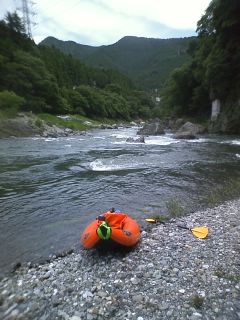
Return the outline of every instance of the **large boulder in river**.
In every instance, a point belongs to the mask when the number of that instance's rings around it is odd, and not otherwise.
[[[138,130],[137,134],[142,135],[161,135],[165,133],[163,125],[159,122],[154,122],[150,123],[146,123],[140,130]]]
[[[184,132],[191,132],[193,135],[205,133],[206,132],[206,128],[203,126],[199,124],[195,124],[190,122],[187,122],[179,128],[176,134]]]
[[[177,132],[174,136],[175,139],[187,139],[189,140],[198,139],[193,133],[189,131],[184,131],[186,132]]]
[[[135,143],[145,143],[145,139],[144,136],[141,136],[137,137],[130,137],[126,139],[126,142]]]
[[[179,139],[197,139],[196,135],[199,134],[206,132],[206,128],[203,126],[199,124],[194,124],[190,122],[186,122],[185,124],[181,126],[179,130],[175,133],[174,138]]]
[[[100,127],[102,129],[118,129],[118,126],[115,124],[112,125],[108,124],[101,124]]]
[[[171,130],[175,132],[178,130],[179,130],[180,127],[184,125],[185,121],[184,119],[180,118],[176,119],[169,119],[168,122],[167,127]]]

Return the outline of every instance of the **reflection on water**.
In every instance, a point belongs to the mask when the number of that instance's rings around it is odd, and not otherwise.
[[[0,140],[0,242],[1,256],[0,267],[3,271],[11,263],[17,260],[23,261],[38,260],[51,254],[68,248],[76,244],[84,227],[101,212],[113,207],[117,207],[133,216],[141,223],[146,214],[166,214],[166,202],[170,199],[179,199],[186,212],[198,208],[206,193],[227,181],[232,177],[240,177],[239,169],[240,153],[240,139],[232,139],[215,136],[205,136],[198,140],[192,141],[174,140],[171,135],[152,137],[146,137],[146,144],[126,143],[127,137],[136,135],[136,128],[115,130],[96,130],[84,136],[59,138],[39,138],[5,139]]]

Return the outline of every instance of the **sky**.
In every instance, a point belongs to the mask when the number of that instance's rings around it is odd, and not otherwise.
[[[103,0],[34,0],[34,5],[28,0],[29,8],[31,13],[30,17],[33,23],[31,28],[34,41],[38,43],[48,36],[53,36],[61,40],[70,40],[87,45],[96,46],[113,44],[125,36],[134,36],[152,38],[176,38],[196,35],[197,22],[204,13],[211,0]],[[7,11],[11,12],[22,7],[22,0],[0,0],[0,19],[4,17]],[[19,14],[21,17],[21,10]]]

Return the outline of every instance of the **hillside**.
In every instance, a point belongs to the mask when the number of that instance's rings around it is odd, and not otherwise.
[[[187,52],[188,45],[192,38],[168,39],[158,39],[138,37],[129,36],[121,39],[112,45],[95,47],[79,44],[72,41],[62,41],[52,37],[48,37],[41,42],[40,45],[54,46],[63,52],[70,54],[91,66],[98,67],[102,67],[116,69],[130,78],[138,85],[146,89],[157,88],[161,88],[166,79],[173,69],[180,66],[189,59]]]
[[[9,12],[4,20],[0,20],[0,113],[2,112],[6,115],[10,110],[21,111],[32,111],[33,113],[68,114],[76,114],[93,118],[105,118],[129,120],[133,118],[147,118],[151,116],[153,105],[152,98],[142,91],[139,91],[127,77],[116,70],[107,69],[88,66],[72,56],[65,54],[56,48],[47,46],[38,46],[25,34],[24,27],[20,18],[16,13],[10,14]],[[86,55],[89,48],[85,48]]]

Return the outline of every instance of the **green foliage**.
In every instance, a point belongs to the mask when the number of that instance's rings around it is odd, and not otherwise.
[[[17,110],[25,103],[25,99],[24,98],[19,96],[13,92],[11,91],[3,90],[5,91],[0,92],[0,110],[12,109]]]
[[[236,198],[240,197],[240,180],[237,176],[235,179],[231,179],[226,183],[223,184],[217,188],[213,190],[209,190],[208,194],[207,195],[202,201],[204,204],[209,205],[214,205],[214,206],[224,201],[230,200]]]
[[[217,269],[214,273],[214,275],[218,277],[218,278],[222,278],[232,282],[234,282],[238,283],[240,280],[240,276],[237,274],[231,274],[224,271],[221,268]]]
[[[166,88],[163,92],[163,97],[166,97],[167,101],[163,100],[163,103],[169,104],[173,106],[172,113],[180,115],[182,111],[182,106],[188,106],[188,109],[191,109],[191,100],[193,89],[193,85],[194,81],[191,69],[187,63],[181,67],[182,68],[177,69],[173,72]]]
[[[170,114],[175,112],[179,115],[199,115],[210,114],[211,105],[209,100],[220,99],[225,106],[223,112],[228,112],[228,108],[229,102],[238,101],[240,97],[239,89],[240,85],[240,44],[239,40],[240,28],[240,2],[235,0],[226,1],[224,0],[213,0],[198,23],[198,39],[190,43],[188,51],[192,57],[191,61],[172,73],[162,92],[162,108],[167,110]],[[236,109],[238,105],[236,102]]]
[[[203,305],[204,301],[204,297],[202,297],[198,295],[194,295],[192,298],[192,306],[197,309],[201,309]]]
[[[12,13],[12,14],[8,12],[7,13],[5,18],[6,22],[7,27],[8,25],[9,30],[15,33],[25,33],[25,28],[23,23],[20,18],[17,14],[16,12]]]
[[[169,220],[169,217],[168,217],[161,215],[153,215],[151,218],[156,220],[160,222],[164,222],[163,223]]]
[[[86,99],[87,103],[85,112],[87,116],[94,115],[97,117],[106,117],[107,115],[106,109],[105,106],[105,102],[102,95],[101,94],[98,90],[89,86],[84,85],[77,87],[77,91]]]
[[[81,105],[84,111],[84,114],[89,117],[93,115],[96,118],[104,118],[104,117],[116,119],[123,119],[128,120],[130,119],[129,112],[129,105],[126,99],[120,95],[115,93],[111,93],[106,90],[101,90],[97,88],[84,85],[80,85],[82,86],[77,87],[75,91],[81,97],[83,97],[84,104]]]
[[[95,87],[102,89],[110,85],[118,87],[118,93],[127,93],[132,89],[133,85],[129,79],[118,72],[114,70],[110,70],[102,68],[95,69],[97,68],[88,67],[70,55],[66,55],[61,52],[57,49],[53,47],[49,47],[40,45],[39,48],[41,57],[44,61],[48,69],[55,77],[60,87],[72,88],[83,84]]]
[[[88,103],[86,99],[76,90],[73,90],[64,88],[63,91],[63,93],[67,100],[68,100],[71,107],[71,113],[74,113],[82,115],[86,115],[84,109],[85,111],[88,107]]]
[[[37,120],[36,118],[35,125],[40,128],[43,126],[43,121],[42,120],[38,118]]]
[[[88,126],[84,125],[84,121],[89,119],[82,118],[75,116],[73,116],[69,119],[67,121],[58,117],[57,116],[44,113],[39,113],[41,114],[38,114],[39,119],[45,121],[49,126],[56,125],[56,126],[68,128],[73,130],[77,130],[81,131],[86,129],[87,127]]]
[[[166,202],[166,206],[168,214],[172,217],[177,217],[183,214],[184,212],[184,210],[180,202],[177,200],[173,198],[171,199],[170,199]]]
[[[8,12],[5,18],[5,20],[0,20],[0,55],[2,52],[4,56],[11,59],[12,53],[17,49],[32,50],[33,46],[33,41],[26,36],[24,26],[21,20],[16,13],[17,12],[12,13],[12,14]]]
[[[151,102],[145,93],[136,93],[134,86],[128,78],[117,71],[108,69],[88,67],[70,55],[66,55],[55,48],[43,46],[36,46],[25,34],[21,20],[16,13],[11,14],[9,12],[5,20],[0,21],[0,91],[10,91],[25,99],[25,103],[19,104],[19,108],[23,111],[31,111],[35,113],[40,113],[45,112],[53,114],[64,114],[71,113],[83,115],[93,118],[107,118],[128,120],[132,117],[149,117],[151,113]]]
[[[102,69],[104,68],[117,70],[129,77],[140,86],[145,89],[149,89],[162,87],[162,86],[170,72],[175,68],[180,66],[189,59],[187,48],[191,38],[173,39],[156,39],[132,37],[124,37],[115,44],[107,46],[94,47],[83,45],[70,41],[61,41],[53,37],[49,37],[44,39],[41,44],[47,46],[53,46],[65,53],[71,54],[73,57],[77,58],[88,65]],[[107,74],[105,79],[102,74],[100,82],[96,77],[99,86],[105,87],[107,80]]]

